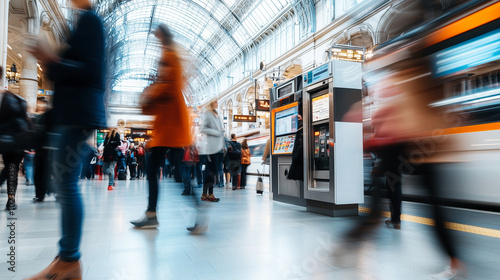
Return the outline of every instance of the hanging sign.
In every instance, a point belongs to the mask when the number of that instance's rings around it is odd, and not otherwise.
[[[244,115],[233,115],[233,121],[238,122],[256,122],[256,116]]]
[[[260,99],[256,99],[255,101],[256,107],[256,111],[264,111],[269,112],[270,110],[270,101],[268,100]]]

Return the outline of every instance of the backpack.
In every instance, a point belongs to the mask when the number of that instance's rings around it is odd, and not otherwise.
[[[230,148],[229,146],[228,153],[229,159],[234,160],[240,160],[241,158],[241,146],[237,145],[237,142],[235,142],[231,141],[230,144]]]
[[[142,147],[138,147],[137,150],[137,156],[140,156],[138,157],[143,156],[144,156],[144,149]]]

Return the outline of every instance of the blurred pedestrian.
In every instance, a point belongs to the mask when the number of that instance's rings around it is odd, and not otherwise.
[[[117,149],[121,143],[120,139],[120,135],[115,128],[110,130],[106,135],[103,145],[104,145],[103,155],[102,159],[103,163],[103,173],[108,175],[108,190],[113,190],[115,185],[114,179],[115,177],[115,167],[120,157],[121,152]]]
[[[175,47],[173,39],[173,35],[169,29],[165,24],[160,24],[154,33],[162,45],[162,53],[158,68],[156,82],[145,89],[142,102],[143,113],[155,116],[154,126],[154,134],[149,146],[151,150],[151,159],[148,163],[148,173],[149,197],[147,209],[145,214],[142,218],[130,222],[135,226],[141,228],[150,228],[159,226],[157,218],[157,208],[159,187],[158,186],[158,177],[160,166],[165,165],[165,156],[168,148],[181,148],[192,145],[194,138],[192,132],[192,124],[187,106],[182,91],[184,84],[183,72],[180,59]]]
[[[244,139],[241,144],[241,177],[240,186],[243,190],[244,189],[246,188],[247,178],[247,169],[248,167],[251,163],[251,156],[249,147],[247,143],[247,139]]]
[[[183,180],[184,188],[182,195],[191,195],[193,191],[191,187],[191,173],[193,169],[193,168],[199,160],[198,152],[195,146],[194,145],[190,146],[189,146],[184,149],[184,153],[183,160],[181,168],[181,172]]]
[[[86,141],[94,130],[105,126],[104,89],[104,29],[101,20],[91,9],[91,2],[87,0],[72,0],[73,5],[81,14],[73,32],[66,43],[66,47],[59,56],[53,55],[40,43],[30,51],[34,56],[45,65],[44,70],[54,82],[53,113],[53,125],[58,137],[54,140],[58,149],[55,154],[54,168],[56,168],[55,175],[57,182],[58,201],[61,205],[62,235],[60,242],[60,250],[54,261],[46,268],[28,280],[45,279],[49,276],[59,279],[82,279],[82,268],[80,262],[80,245],[83,221],[83,204],[78,188],[79,166],[90,151]]]
[[[242,156],[241,148],[241,144],[237,142],[235,134],[231,134],[231,138],[230,145],[227,150],[229,160],[228,169],[231,176],[232,189],[235,190],[240,187],[239,185],[239,181],[241,162],[241,154]]]
[[[217,112],[218,102],[215,98],[207,104],[202,119],[202,123],[200,132],[205,134],[207,144],[205,149],[206,157],[206,163],[205,176],[203,186],[203,192],[200,200],[215,202],[217,202],[221,199],[215,197],[213,193],[214,185],[216,185],[219,171],[220,164],[222,160],[225,140],[224,135],[224,128]]]
[[[140,144],[139,144],[136,150],[136,154],[135,155],[137,159],[137,176],[136,176],[138,179],[143,177],[145,172],[145,155],[144,144],[142,143]]]

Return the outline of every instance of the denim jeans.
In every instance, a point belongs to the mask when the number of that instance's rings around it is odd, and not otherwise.
[[[61,205],[62,231],[62,235],[59,244],[60,247],[59,258],[64,261],[76,261],[80,259],[80,253],[79,249],[81,240],[83,220],[83,205],[78,186],[80,166],[91,150],[86,141],[92,134],[93,130],[82,127],[70,126],[58,126],[54,128],[57,135],[54,140],[56,144],[57,149],[52,167],[54,171],[58,196],[58,201]]]
[[[103,165],[103,172],[104,174],[108,174],[109,178],[109,182],[108,185],[113,186],[114,184],[114,178],[115,172],[114,172],[117,162],[115,161],[112,161],[108,162],[104,162]]]
[[[24,167],[26,174],[26,180],[28,184],[33,184],[34,180],[33,171],[34,157],[35,155],[34,154],[26,153],[24,156]]]

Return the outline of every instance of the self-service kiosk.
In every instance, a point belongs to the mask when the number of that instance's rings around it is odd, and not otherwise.
[[[292,152],[296,142],[296,135],[301,126],[299,122],[298,115],[302,111],[299,107],[301,104],[303,77],[300,75],[276,87],[272,88],[270,96],[271,100],[271,171],[270,169],[272,196],[273,200],[289,203],[302,206],[305,206],[303,182],[294,180],[287,179],[292,161]]]
[[[308,211],[334,216],[358,215],[358,204],[363,202],[363,164],[362,123],[361,114],[346,114],[356,105],[360,105],[362,95],[361,88],[362,82],[361,77],[362,71],[360,62],[333,60],[308,72],[303,74],[303,95],[304,153],[305,166],[304,171],[304,195]]]

